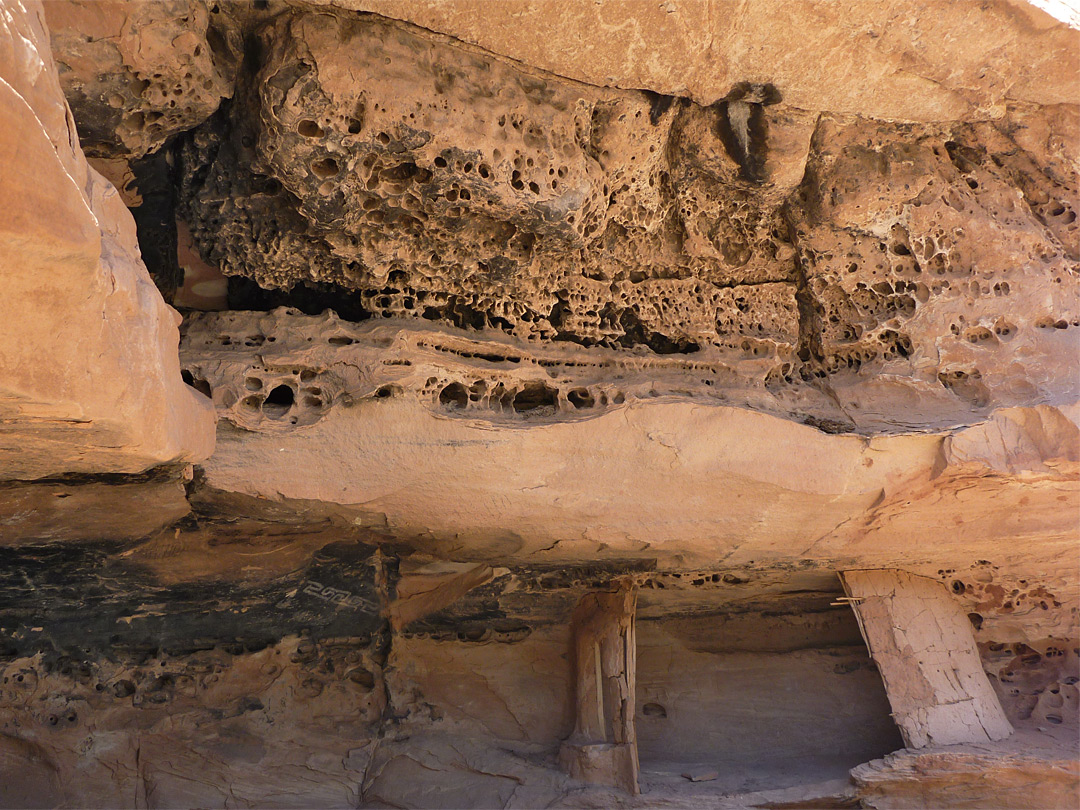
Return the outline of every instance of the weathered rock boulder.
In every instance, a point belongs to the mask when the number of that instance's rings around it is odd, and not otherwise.
[[[5,167],[0,177],[0,267],[6,292],[0,305],[0,478],[35,478],[67,472],[138,472],[165,462],[202,460],[212,452],[214,417],[208,403],[182,384],[176,352],[180,317],[162,301],[140,261],[133,222],[115,189],[85,162],[75,126],[58,81],[40,4],[5,3],[0,32],[0,163]]]
[[[77,119],[82,147],[89,157],[99,159],[138,157],[158,150],[169,138],[203,123],[233,91],[233,74],[242,50],[236,31],[225,22],[219,5],[198,0],[86,2],[45,2],[45,17],[62,86]]]

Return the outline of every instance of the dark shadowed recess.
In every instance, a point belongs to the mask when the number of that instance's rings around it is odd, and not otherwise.
[[[281,307],[295,308],[307,315],[317,315],[327,310],[333,310],[341,318],[348,321],[359,322],[372,317],[371,311],[365,306],[363,293],[346,289],[331,283],[314,282],[298,284],[287,290],[268,290],[261,287],[253,280],[239,276],[228,277],[227,303],[230,310],[268,311]]]
[[[72,545],[62,544],[0,548],[0,660],[43,653],[46,660],[89,656],[136,664],[163,653],[177,655],[225,644],[249,651],[263,648],[289,635],[311,635],[315,638],[375,634],[383,623],[377,573],[382,562],[374,556],[375,547],[355,542],[332,543],[316,552],[302,570],[262,585],[243,585],[223,579],[163,585],[148,570],[122,556],[127,546],[113,541]],[[169,606],[161,616],[146,607],[154,604]],[[320,595],[329,587],[334,600]]]

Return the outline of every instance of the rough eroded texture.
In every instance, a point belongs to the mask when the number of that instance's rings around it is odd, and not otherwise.
[[[656,93],[598,88],[546,74],[417,29],[371,17],[284,13],[256,30],[261,47],[249,53],[235,99],[179,146],[181,209],[203,254],[227,274],[251,277],[267,288],[329,282],[361,293],[361,316],[411,316],[506,332],[522,339],[687,354],[732,366],[754,362],[746,384],[776,390],[812,385],[827,392],[838,412],[833,422],[849,429],[865,410],[904,427],[952,424],[1001,406],[1071,401],[1078,395],[1072,360],[1080,318],[1077,302],[1079,239],[1076,157],[1068,143],[1079,132],[1076,106],[1010,103],[989,121],[906,124],[791,106],[781,85],[740,83],[710,107]]]
[[[198,125],[217,109],[222,99],[233,95],[233,77],[242,47],[234,26],[225,23],[218,4],[195,0],[169,0],[165,2],[78,0],[43,4],[61,83],[75,115],[83,148],[90,158],[138,157],[157,150],[172,136]]]
[[[521,550],[561,543],[599,543],[629,550],[641,542],[688,550],[700,542],[727,549],[759,541],[782,557],[795,548],[855,559],[876,547],[932,559],[934,548],[914,528],[944,520],[974,562],[1005,536],[1039,539],[1022,553],[1033,554],[1045,542],[1069,544],[1073,527],[1067,505],[1075,496],[1077,427],[1056,408],[1002,409],[991,423],[950,433],[875,437],[832,435],[776,417],[726,405],[721,377],[681,359],[638,358],[568,347],[537,349],[509,340],[481,339],[453,330],[416,330],[392,321],[351,325],[330,316],[308,317],[279,309],[276,313],[207,313],[188,324],[181,356],[193,383],[210,392],[223,419],[218,451],[205,467],[213,486],[265,496],[330,501],[385,515],[398,530],[468,535],[477,549],[489,542]],[[997,556],[1021,553],[1008,543],[996,547]],[[1026,497],[1031,508],[1011,512],[1009,504]],[[1034,498],[1045,498],[1046,510],[1034,508]],[[307,472],[317,457],[320,476]]]
[[[371,546],[373,535],[343,522],[238,520],[236,502],[226,518],[202,506],[192,519],[138,542],[0,548],[0,758],[6,778],[0,806],[295,807],[544,807],[557,801],[573,806],[661,806],[680,791],[664,781],[671,764],[648,752],[644,780],[652,792],[639,800],[595,791],[558,773],[555,753],[574,728],[576,689],[569,628],[575,607],[588,592],[631,577],[642,584],[654,638],[687,638],[687,627],[717,626],[726,631],[694,645],[696,665],[736,673],[719,696],[691,691],[677,672],[664,674],[663,650],[649,646],[646,700],[616,693],[611,719],[635,713],[654,738],[665,733],[664,706],[670,713],[668,735],[697,714],[715,721],[763,677],[787,689],[792,671],[812,680],[817,689],[792,696],[783,718],[763,715],[761,728],[748,737],[755,750],[782,736],[788,722],[812,729],[833,753],[815,759],[802,744],[777,744],[766,767],[724,777],[729,791],[791,782],[791,772],[840,774],[860,760],[893,751],[897,743],[876,678],[846,608],[828,605],[840,591],[836,577],[794,578],[781,572],[766,587],[724,584],[728,603],[719,611],[716,599],[693,605],[696,586],[652,571],[650,562],[494,568],[454,589],[471,567]],[[426,614],[409,621],[387,623],[385,614],[426,594]],[[866,721],[874,728],[852,746],[843,724]],[[690,806],[716,794],[699,789],[683,796]],[[72,609],[70,590],[86,594],[84,608]],[[733,730],[719,731],[711,740],[730,741]]]
[[[319,0],[56,0],[47,8],[59,77],[43,53],[42,13],[0,0],[0,164],[0,260],[8,305],[0,326],[0,473],[48,478],[0,483],[0,807],[823,807],[1073,806],[1080,675],[1080,589],[1074,566],[1080,478],[1078,32],[1021,2],[634,2]],[[921,589],[869,618],[870,657],[836,572],[855,569]],[[896,717],[912,745],[951,738],[938,718],[969,706],[977,691],[987,737],[1015,726],[1009,740],[902,751]],[[210,414],[212,400],[219,446],[198,468],[182,463],[139,475],[99,474],[206,455]],[[186,312],[181,360],[163,299],[220,313]],[[85,150],[118,190],[84,166],[64,88]],[[918,610],[932,593],[937,622]]]

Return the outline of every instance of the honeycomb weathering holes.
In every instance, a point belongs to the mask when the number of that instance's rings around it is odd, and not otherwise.
[[[262,405],[263,413],[272,418],[281,418],[293,407],[295,396],[293,388],[288,385],[282,384],[273,388],[268,394]]]
[[[469,400],[469,396],[464,386],[460,383],[455,382],[447,385],[442,389],[439,395],[439,402],[445,406],[462,409],[466,407]]]

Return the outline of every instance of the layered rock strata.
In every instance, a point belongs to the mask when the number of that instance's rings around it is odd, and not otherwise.
[[[696,748],[665,727],[666,718],[700,715],[722,725],[740,698],[720,699],[721,715],[708,715],[700,688],[673,678],[673,665],[706,680],[714,659],[678,658],[665,616],[748,608],[794,567],[823,594],[844,568],[895,568],[923,575],[947,615],[974,630],[983,664],[965,678],[986,678],[983,695],[1026,731],[1074,723],[1076,644],[1079,599],[1069,562],[1075,543],[1077,428],[1067,408],[1004,409],[982,424],[943,433],[867,437],[830,435],[777,417],[730,407],[710,384],[692,383],[695,366],[677,358],[634,360],[568,347],[539,352],[525,342],[391,321],[354,325],[335,318],[280,311],[254,314],[219,313],[193,318],[185,334],[183,361],[193,383],[210,392],[224,419],[218,453],[204,467],[205,498],[236,490],[296,512],[333,502],[339,518],[475,566],[507,566],[524,559],[558,567],[586,556],[620,566],[630,559],[655,559],[658,571],[643,581],[637,615],[664,644],[647,653],[638,713],[643,791],[671,789],[656,775],[702,761],[738,745],[701,730],[716,748]],[[473,634],[493,595],[532,614],[517,585],[495,574],[472,594],[446,583],[457,603],[439,615]],[[923,642],[942,653],[977,660],[963,628],[926,625]],[[810,656],[783,663],[829,695],[836,688]],[[620,783],[614,760],[589,759],[592,780]],[[776,777],[736,782],[724,775],[725,789],[742,791],[784,784]],[[786,761],[789,772],[830,772],[805,753]],[[899,655],[878,662],[885,673],[918,657],[908,644]],[[919,692],[907,705],[913,713],[934,712],[932,694]],[[869,729],[877,727],[865,695],[854,702]],[[733,668],[747,650],[735,641],[722,666]],[[619,388],[606,386],[611,371],[594,371],[593,361],[618,370]],[[927,532],[927,526],[949,526],[947,544]],[[899,622],[913,634],[922,627],[909,611]],[[569,623],[574,601],[561,601],[558,609]],[[316,480],[305,472],[318,463],[327,476]],[[852,752],[881,743],[850,740]],[[949,773],[962,782],[974,772],[962,768]],[[707,636],[698,628],[692,650]],[[688,493],[702,493],[687,510]],[[486,578],[481,567],[467,581]],[[800,589],[789,580],[780,593]],[[785,463],[799,457],[799,472]],[[611,754],[609,740],[595,746]]]
[[[869,412],[885,428],[945,427],[1003,406],[1074,401],[1079,393],[1062,359],[1075,344],[1077,248],[1077,116],[1071,30],[1032,8],[999,4],[947,22],[977,33],[1006,62],[1038,40],[1040,53],[1061,53],[1042,83],[951,60],[949,74],[930,69],[942,41],[875,28],[860,10],[831,8],[828,23],[864,36],[841,50],[864,68],[867,47],[898,68],[867,73],[865,87],[880,102],[855,111],[819,82],[818,93],[802,92],[792,65],[780,59],[771,78],[756,68],[735,79],[736,61],[709,60],[718,74],[689,88],[647,83],[629,66],[592,85],[564,78],[581,70],[543,71],[552,60],[513,61],[520,51],[504,41],[490,53],[417,27],[327,6],[317,14],[292,5],[208,6],[193,2],[151,12],[116,4],[94,14],[95,24],[122,31],[102,44],[73,24],[88,7],[54,11],[57,50],[73,54],[64,77],[69,96],[90,121],[115,113],[143,120],[151,107],[163,115],[134,140],[125,136],[92,147],[115,160],[137,158],[184,127],[195,127],[167,147],[179,189],[176,202],[202,254],[225,273],[280,288],[333,283],[359,317],[407,316],[504,331],[519,338],[684,354],[731,368],[745,386],[787,394],[806,388],[833,406],[829,422],[848,430]],[[135,98],[97,88],[80,53],[107,47],[137,84],[159,82],[191,104],[180,112],[148,87]],[[743,19],[702,4],[700,11],[728,32],[713,41],[787,42],[771,26],[805,11]],[[411,15],[470,39],[450,3],[437,13],[414,7]],[[673,3],[649,36],[699,11]],[[548,15],[556,33],[583,24],[585,18],[566,12]],[[162,45],[138,59],[122,56],[138,36]],[[154,54],[177,62],[167,71],[142,62]],[[186,18],[189,38],[164,36]],[[212,88],[206,98],[188,93],[185,82]],[[214,99],[231,91],[234,97],[214,112]]]
[[[413,316],[477,328],[495,327],[522,339],[684,354],[731,369],[745,387],[826,399],[834,410],[828,421],[848,430],[868,412],[885,427],[941,427],[1000,406],[1076,400],[1077,393],[1062,362],[1074,323],[1077,258],[1075,156],[1015,140],[1042,114],[1070,122],[1055,110],[967,123],[896,123],[790,106],[772,85],[739,85],[714,104],[576,84],[413,29],[370,18],[283,14],[261,29],[262,51],[232,105],[180,146],[182,211],[201,250],[227,274],[251,276],[267,287],[329,282],[360,292],[364,316]],[[365,54],[363,63],[339,69],[343,52]]]
[[[978,568],[977,560],[1018,567],[1037,564],[1048,589],[1075,590],[1065,556],[1073,545],[1078,455],[1076,424],[1056,408],[1005,409],[984,424],[945,433],[868,437],[829,434],[776,416],[732,407],[693,363],[663,358],[631,358],[559,347],[536,352],[523,343],[383,321],[358,325],[280,310],[271,314],[212,313],[193,317],[185,332],[182,361],[193,382],[211,393],[222,417],[218,451],[202,468],[209,487],[265,498],[334,503],[364,525],[384,526],[397,536],[424,536],[433,547],[480,559],[500,555],[566,560],[636,554],[678,555],[684,563],[739,566],[813,559],[842,567],[903,565],[945,579],[938,569]],[[935,543],[919,526],[950,525],[950,544]],[[1031,618],[1038,623],[1074,620],[1031,606]],[[982,587],[973,581],[955,592],[977,594]],[[1007,541],[1028,536],[1023,549]]]
[[[736,6],[707,0],[588,4],[301,0],[0,3],[0,140],[0,266],[13,283],[0,348],[0,480],[0,807],[1071,807],[1080,789],[1080,587],[1074,565],[1080,497],[1077,323],[1080,32],[1024,2]],[[178,361],[168,300],[185,310]]]

